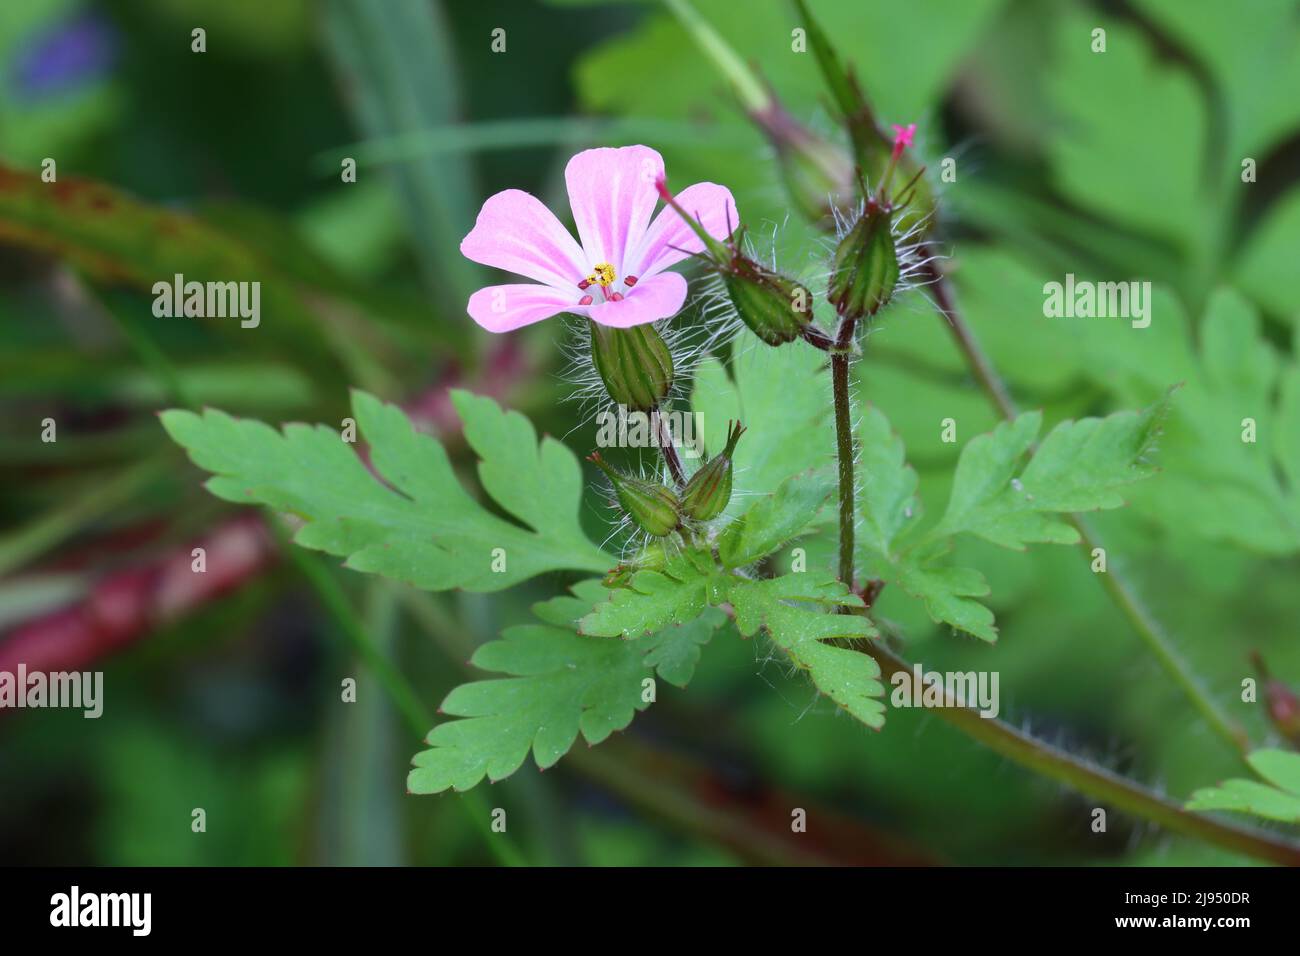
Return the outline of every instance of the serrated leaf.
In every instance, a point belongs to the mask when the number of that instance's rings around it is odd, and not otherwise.
[[[991,642],[997,639],[991,610],[970,598],[986,596],[990,591],[983,575],[973,569],[942,564],[950,545],[946,538],[932,544],[900,545],[900,538],[919,521],[923,506],[916,495],[917,473],[906,462],[905,447],[880,408],[868,405],[857,428],[861,453],[861,475],[858,481],[859,519],[856,542],[859,564],[888,584],[896,585],[913,598],[922,601],[931,619]]]
[[[289,424],[280,433],[259,421],[235,419],[211,408],[200,415],[180,410],[165,411],[160,419],[171,437],[187,449],[193,463],[213,473],[206,486],[215,496],[238,503],[262,503],[305,520],[294,539],[300,545],[347,558],[346,566],[435,590],[497,591],[544,572],[560,569],[602,571],[614,561],[584,536],[577,520],[583,480],[575,456],[551,439],[538,446],[531,425],[519,414],[504,411],[492,401],[458,393],[454,396],[489,490],[508,511],[534,527],[532,531],[489,513],[463,489],[440,442],[416,431],[400,409],[359,391],[353,393],[353,412],[361,435],[368,443],[373,475],[350,444],[329,427]],[[504,571],[495,571],[498,549],[504,549]]]
[[[677,687],[684,688],[692,678],[701,655],[701,649],[725,621],[727,617],[716,608],[709,608],[694,620],[678,625],[671,625],[658,633],[655,645],[645,656],[643,661],[646,666],[655,668],[660,677]]]
[[[680,687],[691,679],[700,649],[726,617],[712,608],[685,627],[670,627],[650,637],[626,641],[581,636],[575,630],[577,617],[606,593],[594,579],[574,586],[573,593],[536,606],[534,612],[544,623],[509,627],[500,639],[480,647],[472,659],[473,665],[510,676],[460,685],[448,695],[440,711],[458,719],[438,724],[426,738],[432,748],[416,754],[407,782],[411,793],[435,793],[448,789],[467,790],[486,778],[495,782],[517,771],[531,750],[540,769],[552,766],[571,748],[579,733],[593,746],[630,723],[636,711],[649,707],[643,696],[643,681],[654,673]]]
[[[990,592],[984,576],[975,569],[950,565],[946,557],[953,535],[968,531],[1007,547],[1022,548],[1029,542],[1075,542],[1078,534],[1058,513],[1122,505],[1117,486],[1144,476],[1151,469],[1145,459],[1164,416],[1166,400],[1139,412],[1123,412],[1104,418],[1061,423],[1034,452],[1042,415],[1030,412],[970,441],[961,452],[946,514],[939,524],[921,539],[906,540],[922,509],[915,495],[917,474],[906,464],[904,446],[879,408],[867,407],[859,427],[863,466],[859,486],[859,531],[856,543],[860,567],[924,603],[929,618],[990,642],[998,639],[992,612],[977,600]]]
[[[606,635],[637,634],[672,621],[681,622],[689,640],[694,617],[716,613],[713,606],[731,602],[738,630],[749,638],[764,629],[775,644],[798,668],[808,671],[817,689],[868,725],[879,728],[883,722],[883,706],[876,698],[883,694],[877,664],[866,655],[821,642],[836,639],[877,637],[875,628],[866,616],[836,613],[844,606],[862,608],[862,601],[835,580],[801,572],[773,579],[751,580],[709,566],[704,552],[690,553],[669,564],[669,574],[651,569],[635,572],[629,585],[612,589],[611,597],[580,620],[581,633]],[[654,660],[674,658],[686,649],[680,645],[652,654]]]
[[[906,464],[903,442],[892,430],[883,412],[872,404],[865,408],[858,429],[858,437],[861,450],[858,496],[860,517],[857,534],[861,546],[891,560],[895,543],[904,529],[921,516],[921,505],[916,493],[918,479],[915,470]]]
[[[1261,783],[1253,780],[1231,779],[1215,787],[1203,788],[1195,791],[1185,807],[1190,810],[1228,810],[1247,813],[1268,819],[1291,823],[1300,823],[1300,754],[1276,749],[1267,749],[1254,752],[1247,757],[1248,763],[1267,783]]]
[[[971,598],[987,596],[991,591],[982,573],[972,568],[947,565],[930,565],[921,563],[911,555],[898,566],[896,581],[910,595],[923,601],[931,619],[990,642],[996,641],[997,635],[993,613],[987,607]]]
[[[867,617],[857,614],[837,613],[840,607],[861,607],[863,602],[833,578],[820,578],[807,572],[758,581],[734,580],[729,590],[738,629],[743,635],[752,637],[762,628],[797,667],[807,671],[816,688],[857,719],[878,730],[884,723],[883,685],[879,682],[880,670],[873,658],[860,652],[824,642],[829,640],[873,638],[879,635]]]
[[[657,631],[671,624],[684,624],[697,618],[710,604],[710,590],[719,576],[708,553],[693,550],[670,558],[662,570],[646,569],[634,572],[629,583],[612,588],[607,592],[608,600],[601,602],[578,622],[580,634],[599,637],[633,637]]]
[[[1262,333],[1255,309],[1236,291],[1221,288],[1211,297],[1201,326],[1199,355],[1184,372],[1187,379],[1161,441],[1161,456],[1165,466],[1158,488],[1138,489],[1135,495],[1144,511],[1152,513],[1170,527],[1267,553],[1288,554],[1300,550],[1300,365],[1281,357]]]
[[[718,552],[724,566],[730,568],[741,567],[762,559],[805,531],[834,491],[834,474],[827,469],[793,475],[780,484],[773,494],[762,496],[724,530],[718,541]]]
[[[1022,549],[1029,543],[1042,542],[1071,544],[1077,542],[1079,534],[1056,513],[1115,508],[1125,503],[1116,489],[1154,473],[1148,458],[1167,409],[1167,398],[1140,412],[1119,412],[1102,419],[1089,418],[1059,423],[1047,436],[1022,469],[1041,425],[1041,412],[1028,412],[967,443],[960,456],[947,511],[930,537],[969,532],[1007,548]]]

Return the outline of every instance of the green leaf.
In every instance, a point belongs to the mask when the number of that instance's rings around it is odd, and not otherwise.
[[[861,76],[865,88],[881,115],[904,122],[933,109],[964,55],[1001,6],[1003,0],[978,0],[954,5],[943,0],[918,0],[906,5],[849,3],[814,5],[814,11],[841,53]],[[716,106],[718,80],[707,61],[697,54],[679,25],[660,14],[646,17],[637,33],[596,46],[578,67],[578,86],[589,107],[614,107],[633,113],[688,115]],[[742,61],[762,64],[764,76],[797,113],[814,108],[826,91],[811,56],[790,56],[792,29],[804,26],[791,5],[778,3],[737,4],[723,0],[694,0],[692,7],[735,48]],[[663,79],[652,88],[635,80],[649,71]],[[932,29],[935,22],[943,22],[944,30]]]
[[[738,568],[762,559],[805,531],[834,491],[834,474],[829,470],[821,470],[792,476],[781,483],[773,494],[763,496],[723,531],[718,541],[718,551],[724,567]]]
[[[418,432],[400,409],[358,390],[353,393],[353,413],[362,436],[368,441],[373,474],[339,433],[324,426],[286,425],[281,433],[258,421],[236,419],[210,408],[201,415],[179,409],[161,415],[163,427],[199,467],[214,473],[205,486],[217,497],[237,503],[260,503],[294,514],[305,522],[294,537],[297,544],[346,558],[346,566],[435,590],[497,591],[552,569],[606,570],[614,561],[584,536],[577,520],[583,477],[575,456],[550,437],[538,444],[531,425],[518,413],[504,411],[492,401],[460,392],[452,394],[472,447],[478,452],[484,484],[505,510],[532,527],[532,531],[490,513],[468,494],[457,479],[442,444]]]
[[[1293,794],[1300,795],[1300,754],[1278,749],[1265,749],[1256,751],[1249,756],[1248,762],[1255,771],[1269,783]]]
[[[888,584],[898,585],[908,595],[923,602],[929,618],[991,642],[998,636],[990,609],[969,598],[986,596],[990,590],[982,574],[973,569],[942,564],[951,542],[945,538],[930,544],[919,542],[911,546],[900,543],[908,531],[916,527],[923,511],[917,492],[917,473],[907,462],[902,438],[893,431],[884,413],[877,406],[867,405],[857,429],[861,455],[861,474],[858,481],[859,522],[856,544],[859,565]]]
[[[861,452],[858,498],[861,518],[857,530],[859,545],[891,561],[895,544],[903,530],[921,517],[921,504],[916,494],[918,480],[915,470],[905,462],[905,451],[901,437],[893,432],[883,412],[873,404],[864,409],[858,428],[858,440]]]
[[[1267,783],[1241,779],[1231,779],[1215,787],[1203,788],[1195,791],[1185,807],[1190,810],[1227,810],[1247,813],[1268,819],[1291,823],[1300,823],[1300,754],[1276,749],[1265,749],[1250,754],[1246,761]]]
[[[535,606],[534,612],[543,623],[509,627],[500,639],[480,647],[470,663],[509,676],[463,684],[450,693],[439,710],[458,719],[436,725],[425,740],[432,748],[416,754],[408,779],[408,791],[421,794],[470,789],[485,777],[494,782],[514,773],[532,750],[538,768],[552,767],[571,747],[579,733],[594,746],[628,725],[636,712],[650,706],[643,693],[643,681],[655,674],[681,687],[692,677],[699,650],[726,617],[713,609],[687,627],[669,627],[655,636],[629,641],[587,637],[575,633],[575,620],[606,593],[597,580],[575,584],[572,593]]]
[[[883,694],[878,665],[867,655],[823,642],[831,640],[874,637],[878,634],[867,616],[838,613],[842,607],[862,608],[862,601],[834,579],[802,572],[773,579],[752,580],[712,567],[707,553],[697,550],[670,561],[665,570],[645,569],[633,574],[630,585],[613,588],[609,599],[579,621],[580,633],[594,635],[636,635],[678,621],[690,630],[692,618],[715,613],[713,607],[729,602],[734,610],[737,627],[748,638],[763,630],[796,667],[808,672],[816,688],[867,725],[878,728],[883,722],[883,705],[876,699]]]
[[[1296,249],[1300,247],[1300,190],[1292,190],[1270,207],[1261,223],[1251,235],[1236,264],[1236,282],[1264,308],[1300,328],[1300,271],[1295,266]]]
[[[904,446],[879,408],[867,406],[858,429],[863,462],[858,487],[860,521],[856,544],[859,567],[923,603],[930,619],[991,642],[998,638],[993,613],[976,599],[991,593],[985,577],[975,569],[950,565],[947,557],[954,535],[967,531],[1007,547],[1022,549],[1029,542],[1075,543],[1078,533],[1057,514],[1123,504],[1116,490],[1120,485],[1145,476],[1151,470],[1145,460],[1165,413],[1167,398],[1140,412],[1121,412],[1104,419],[1087,419],[1059,424],[1034,452],[1033,445],[1041,424],[1041,413],[1028,413],[970,441],[961,452],[945,517],[921,539],[912,534],[923,509],[916,495],[917,475],[906,463]]]
[[[609,593],[609,600],[600,604],[579,622],[579,632],[584,635],[606,637],[632,637],[656,631],[670,624],[684,624],[698,617],[710,603],[710,586],[717,576],[709,554],[693,550],[668,559],[663,570],[647,569],[633,573],[629,585],[612,588]]]
[[[1139,412],[1119,412],[1102,419],[1088,418],[1056,425],[1022,468],[1041,426],[1041,412],[1028,412],[969,442],[961,452],[947,511],[931,537],[968,532],[1008,548],[1021,549],[1032,542],[1076,543],[1078,532],[1054,513],[1117,508],[1125,503],[1117,488],[1149,476],[1155,470],[1148,460],[1168,406],[1167,398]]]
[[[1227,122],[1225,156],[1234,157],[1250,155],[1260,158],[1300,122],[1300,102],[1293,92],[1300,88],[1300,37],[1293,5],[1275,0],[1240,0],[1230,5],[1211,0],[1136,0],[1136,6],[1206,66],[1225,101]]]
[[[654,645],[644,657],[644,664],[657,670],[659,676],[674,686],[684,689],[692,678],[701,655],[701,649],[725,621],[727,617],[720,611],[711,607],[694,620],[664,628],[653,640]]]
[[[1044,131],[1057,186],[1081,207],[1113,220],[1171,240],[1191,242],[1204,240],[1208,227],[1199,163],[1188,159],[1203,156],[1207,139],[1205,109],[1190,74],[1156,55],[1141,29],[1086,11],[1073,9],[1052,20],[1056,52],[1046,88],[1061,118]],[[1106,52],[1094,53],[1092,31],[1098,27],[1106,31]]]
[[[692,409],[703,417],[705,444],[713,453],[725,446],[727,421],[740,420],[751,425],[734,453],[733,498],[724,515],[733,517],[745,511],[748,496],[774,493],[783,481],[817,463],[830,460],[835,446],[831,415],[829,370],[823,353],[800,340],[779,348],[754,345],[739,350],[732,362],[732,379],[715,357],[703,359],[696,371],[691,399]]]
[[[862,607],[862,602],[835,579],[803,573],[758,581],[734,580],[728,592],[735,611],[737,628],[745,636],[754,636],[760,628],[766,631],[774,644],[785,653],[797,668],[807,671],[815,687],[858,720],[877,730],[884,724],[883,688],[878,664],[869,655],[825,641],[877,637],[878,633],[866,616],[838,612],[841,607]]]
[[[1212,296],[1200,329],[1200,355],[1184,371],[1187,380],[1161,441],[1162,476],[1152,488],[1136,490],[1135,501],[1167,526],[1265,553],[1288,554],[1300,550],[1300,407],[1300,364],[1282,358],[1262,333],[1256,312],[1240,294],[1223,288]]]
[[[971,598],[988,596],[990,589],[982,573],[972,568],[923,563],[910,556],[897,567],[897,583],[910,595],[923,601],[927,612],[936,623],[943,623],[989,642],[996,642],[997,634],[993,613],[987,607]]]

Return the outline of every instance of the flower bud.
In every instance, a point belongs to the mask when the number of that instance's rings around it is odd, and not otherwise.
[[[756,335],[769,345],[778,346],[800,337],[811,326],[813,310],[812,294],[802,285],[744,256],[738,236],[724,243],[711,237],[701,223],[682,209],[661,180],[657,185],[661,196],[698,236],[704,248],[696,256],[722,277],[729,297],[740,318]]]
[[[768,345],[778,346],[800,337],[812,320],[813,303],[811,293],[798,282],[776,273],[738,254],[722,277],[731,301],[744,324]]]
[[[732,428],[729,422],[728,440],[723,452],[707,461],[691,478],[684,489],[682,497],[682,513],[689,517],[701,521],[708,521],[722,513],[731,498],[733,471],[732,457],[738,439],[746,429],[737,421]]]
[[[899,265],[892,228],[892,212],[869,198],[863,211],[840,242],[835,252],[827,297],[842,318],[853,320],[872,316],[890,300],[899,278]]]
[[[623,329],[609,327],[590,322],[592,360],[611,399],[633,411],[649,412],[667,397],[673,382],[673,361],[667,346],[650,323]]]
[[[641,529],[656,537],[666,536],[680,526],[680,503],[674,491],[656,483],[620,473],[607,464],[597,452],[587,458],[605,473],[610,479],[621,507]]]

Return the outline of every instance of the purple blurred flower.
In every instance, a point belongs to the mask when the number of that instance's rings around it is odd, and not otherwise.
[[[107,73],[115,61],[118,48],[118,36],[111,23],[97,13],[83,12],[46,27],[22,45],[22,50],[15,58],[11,71],[11,88],[17,99],[31,101],[65,92],[96,80]]]

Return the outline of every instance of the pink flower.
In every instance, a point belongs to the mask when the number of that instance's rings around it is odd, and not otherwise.
[[[483,287],[469,298],[468,313],[482,327],[493,332],[507,332],[563,312],[583,315],[604,326],[627,328],[675,315],[681,308],[688,290],[684,277],[665,270],[691,253],[702,251],[703,243],[675,211],[665,208],[651,221],[658,197],[656,182],[665,175],[661,154],[645,146],[589,149],[572,157],[565,170],[566,186],[581,245],[537,197],[515,188],[495,194],[484,203],[474,227],[461,243],[461,253],[473,261],[527,277],[534,282]],[[722,240],[739,220],[730,190],[706,181],[688,187],[676,197],[681,206],[699,218],[710,235]]]

